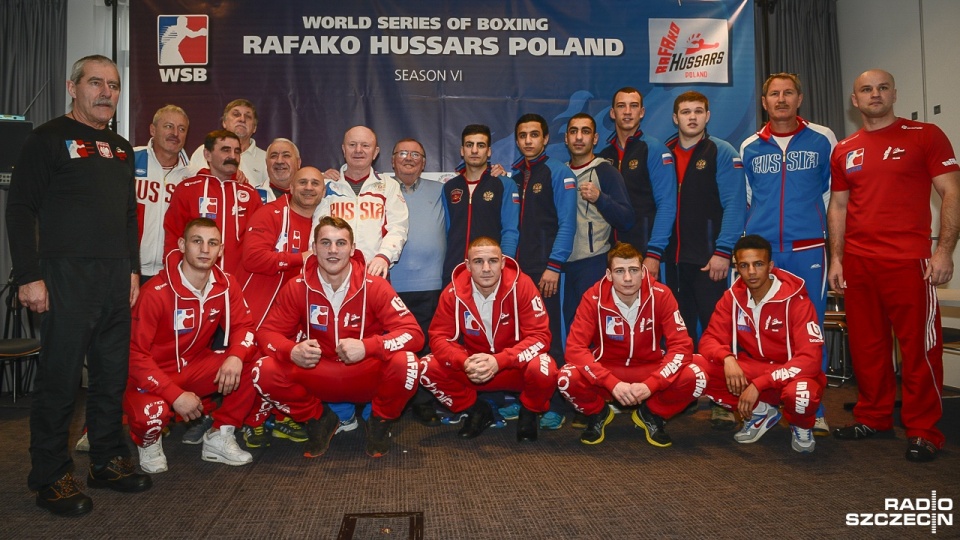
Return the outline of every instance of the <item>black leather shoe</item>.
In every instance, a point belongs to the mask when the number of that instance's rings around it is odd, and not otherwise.
[[[834,437],[845,440],[862,440],[873,436],[879,431],[861,423],[854,423],[841,428],[837,428],[833,432]]]
[[[37,506],[45,509],[58,516],[79,516],[89,513],[93,507],[93,500],[82,492],[72,474],[68,472],[54,483],[38,491],[36,501]]]
[[[328,407],[325,406],[320,419],[311,419],[306,423],[306,427],[308,438],[304,452],[304,456],[308,458],[314,458],[322,456],[328,449],[330,442],[336,431],[339,424],[339,420],[335,413]]]
[[[485,400],[478,398],[474,405],[465,411],[467,416],[464,422],[464,426],[459,430],[458,434],[461,438],[468,439],[472,439],[480,435],[483,431],[494,423],[494,417],[492,409],[489,403]]]
[[[587,417],[587,426],[582,433],[580,437],[580,441],[585,444],[592,445],[600,444],[605,439],[605,428],[614,418],[614,413],[608,404],[604,404],[603,409],[598,413]]]
[[[390,429],[393,421],[381,418],[372,414],[367,424],[365,452],[371,457],[378,458],[389,452],[390,448],[389,437],[391,436]]]
[[[421,403],[417,404],[413,404],[411,408],[414,419],[423,425],[432,427],[441,425],[440,418],[433,404],[434,403]]]
[[[518,418],[517,431],[517,438],[518,442],[531,442],[536,441],[538,437],[539,419],[538,414],[531,411],[521,405]]]
[[[933,461],[936,457],[938,449],[933,443],[925,439],[919,437],[909,438],[906,454],[905,456],[907,460],[915,462],[926,462]]]
[[[120,492],[132,493],[145,491],[152,487],[152,481],[149,475],[137,472],[130,458],[118,456],[109,461],[105,466],[90,465],[87,481],[87,487],[99,489],[105,488]]]

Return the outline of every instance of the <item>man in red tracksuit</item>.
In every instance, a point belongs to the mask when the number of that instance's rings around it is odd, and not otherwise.
[[[324,216],[319,220],[314,237],[315,257],[308,258],[302,276],[288,282],[281,290],[266,319],[257,332],[258,344],[266,356],[257,361],[255,385],[260,393],[278,409],[299,423],[306,423],[309,438],[304,454],[308,458],[318,457],[326,451],[339,423],[337,416],[323,402],[372,403],[372,413],[367,426],[366,453],[372,457],[380,457],[389,451],[389,426],[400,416],[406,403],[416,392],[419,367],[414,351],[422,349],[424,336],[416,320],[385,279],[365,272],[366,265],[362,253],[356,250],[352,227],[340,217]]]
[[[935,286],[950,282],[954,275],[953,255],[960,232],[960,168],[949,140],[938,126],[897,117],[893,109],[898,95],[893,75],[883,70],[868,70],[856,79],[851,97],[862,118],[863,128],[838,144],[831,159],[834,182],[828,213],[831,246],[830,287],[846,297],[846,314],[854,372],[857,380],[858,398],[853,411],[854,423],[834,431],[836,438],[858,440],[892,428],[898,378],[891,361],[894,334],[902,354],[900,370],[902,405],[900,416],[908,441],[905,457],[911,461],[926,462],[935,459],[946,438],[937,425],[943,415],[943,360],[942,327]],[[931,249],[930,186],[941,196],[937,249]]]
[[[538,433],[538,414],[549,410],[549,401],[556,388],[556,363],[547,353],[551,340],[548,317],[537,287],[527,275],[522,273],[514,259],[504,256],[497,241],[488,237],[477,237],[469,244],[466,261],[454,269],[451,282],[443,292],[429,331],[432,354],[424,357],[421,384],[432,392],[439,401],[455,413],[466,411],[467,417],[458,435],[468,439],[478,436],[495,421],[489,402],[477,398],[477,391],[498,391],[519,392],[520,407],[517,434],[518,441],[536,441]]]
[[[635,425],[644,430],[649,444],[659,447],[669,447],[673,443],[664,428],[665,420],[683,411],[706,387],[705,377],[698,365],[691,363],[693,345],[673,294],[666,286],[655,281],[642,264],[642,255],[630,244],[618,243],[608,252],[606,276],[585,292],[577,309],[567,341],[567,364],[559,371],[558,388],[576,409],[587,416],[587,427],[579,438],[583,444],[600,444],[604,439],[605,426],[613,420],[614,414],[607,401],[613,399],[625,406],[638,406],[632,415]],[[666,353],[660,348],[663,339],[666,345]]]
[[[745,419],[743,427],[733,438],[740,443],[754,443],[782,418],[777,405],[783,404],[783,413],[790,425],[792,436],[791,446],[796,452],[807,453],[814,451],[815,443],[812,431],[826,381],[821,365],[823,340],[814,305],[808,296],[802,279],[782,269],[773,268],[771,243],[757,235],[750,235],[740,238],[733,249],[739,277],[721,298],[699,345],[700,352],[706,360],[702,365],[708,379],[706,394],[716,403],[728,409],[736,408]]]
[[[313,254],[310,250],[311,229],[313,214],[323,195],[324,183],[322,173],[314,167],[304,167],[294,172],[288,183],[289,193],[265,205],[251,218],[242,243],[242,265],[236,276],[243,290],[243,294],[252,315],[255,330],[261,326],[283,285],[293,278],[301,274],[305,261]],[[258,396],[252,409],[244,422],[243,431],[244,440],[248,449],[270,445],[269,435],[298,442],[306,442],[306,433],[289,418],[280,418],[269,434],[263,427],[272,410],[272,405]],[[267,155],[273,155],[274,144]]]
[[[252,456],[238,447],[234,434],[252,405],[255,393],[251,370],[256,351],[252,322],[238,284],[214,265],[221,252],[220,232],[213,221],[204,217],[189,222],[179,243],[179,250],[170,252],[165,259],[164,269],[141,288],[142,293],[133,311],[128,385],[124,397],[124,410],[128,417],[131,437],[138,446],[141,468],[152,474],[168,470],[160,436],[164,427],[176,414],[187,420],[199,419],[212,404],[208,398],[218,392],[224,395],[222,405],[212,413],[213,427],[203,435],[203,460],[236,465],[251,463]],[[210,344],[217,328],[222,328],[227,336],[225,350],[211,350]]]
[[[249,221],[262,204],[260,196],[254,188],[247,184],[240,184],[234,178],[239,166],[240,154],[239,138],[231,131],[219,130],[207,134],[204,141],[204,154],[210,169],[201,169],[196,176],[183,180],[175,189],[166,212],[163,223],[165,233],[164,252],[168,253],[177,248],[178,239],[182,236],[185,225],[194,218],[205,217],[215,221],[223,236],[221,269],[233,275],[240,270],[242,257],[241,242]]]

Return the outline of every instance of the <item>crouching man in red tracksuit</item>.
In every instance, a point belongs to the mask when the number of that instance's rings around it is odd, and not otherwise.
[[[303,455],[309,458],[318,457],[326,451],[339,423],[337,416],[323,402],[372,403],[372,414],[367,426],[366,453],[372,457],[380,457],[389,451],[390,425],[400,416],[406,403],[416,392],[420,366],[414,352],[423,348],[424,336],[416,320],[385,279],[365,272],[366,265],[361,252],[357,252],[352,227],[341,218],[326,216],[321,218],[314,232],[314,254],[305,263],[303,275],[288,282],[280,291],[273,306],[257,332],[258,343],[266,356],[256,362],[254,383],[265,399],[299,423],[306,423],[309,438]]]
[[[770,242],[759,236],[750,234],[740,239],[733,249],[739,277],[721,298],[699,345],[701,353],[707,361],[703,366],[708,376],[707,394],[718,404],[728,409],[737,408],[744,418],[744,426],[734,437],[738,443],[753,443],[778,422],[782,415],[777,406],[783,404],[783,413],[790,425],[793,450],[803,453],[813,452],[815,445],[812,430],[826,381],[821,365],[823,340],[814,306],[806,293],[803,280],[793,274],[773,267]]]
[[[176,414],[187,420],[199,419],[212,404],[207,398],[218,392],[224,395],[222,405],[212,413],[213,427],[203,435],[202,459],[236,466],[251,463],[252,455],[237,446],[234,432],[242,423],[254,400],[251,369],[256,352],[252,321],[238,284],[215,265],[222,249],[221,234],[214,221],[205,217],[189,221],[178,243],[179,250],[167,254],[163,270],[141,287],[141,295],[133,310],[128,384],[124,396],[124,410],[127,415],[132,439],[138,445],[141,468],[150,473],[167,471],[167,461],[163,452],[160,434],[165,426]],[[222,327],[225,333],[226,349],[214,351],[210,347],[215,331]]]
[[[556,388],[557,365],[547,352],[551,341],[548,316],[536,286],[530,278],[521,272],[515,260],[504,255],[497,241],[488,237],[478,237],[469,244],[466,261],[454,269],[451,282],[443,292],[429,331],[432,354],[424,357],[421,384],[432,392],[439,401],[455,413],[466,411],[468,416],[458,434],[464,438],[475,438],[494,422],[493,412],[488,402],[477,398],[477,391],[498,391],[519,392],[520,408],[517,433],[518,441],[536,441],[539,422],[538,414],[548,411],[550,398]]]
[[[603,442],[605,426],[613,420],[614,414],[607,401],[613,399],[625,406],[638,406],[632,415],[635,425],[644,430],[647,442],[656,447],[669,447],[673,443],[664,428],[665,420],[683,411],[706,387],[705,375],[697,364],[692,363],[693,344],[679,311],[677,302],[669,288],[653,279],[642,264],[641,254],[630,244],[618,243],[607,253],[607,275],[584,293],[575,315],[567,340],[566,365],[559,371],[558,386],[565,398],[580,412],[588,416],[587,426],[580,438],[581,443],[594,445]],[[666,354],[660,347],[663,338],[666,344]]]

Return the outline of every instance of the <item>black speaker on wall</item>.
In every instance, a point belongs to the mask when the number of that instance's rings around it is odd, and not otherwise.
[[[17,161],[24,142],[33,129],[33,123],[22,119],[16,119],[0,118],[0,189],[9,189],[12,173]]]

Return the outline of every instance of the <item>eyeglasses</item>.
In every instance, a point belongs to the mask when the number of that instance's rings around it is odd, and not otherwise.
[[[402,159],[406,159],[408,157],[416,161],[424,157],[424,155],[419,152],[413,151],[402,150],[394,153],[393,155],[398,156]]]

